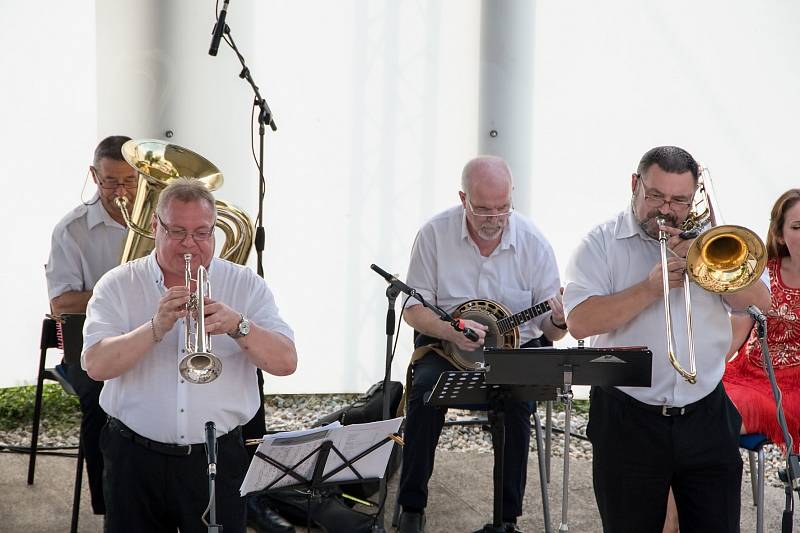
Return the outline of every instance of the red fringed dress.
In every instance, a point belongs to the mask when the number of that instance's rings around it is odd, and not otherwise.
[[[800,449],[800,288],[789,287],[784,284],[780,272],[781,259],[770,259],[767,265],[771,287],[772,305],[767,314],[767,342],[778,385],[782,394],[782,403],[788,427],[793,439],[795,453]],[[748,339],[741,347],[736,358],[727,365],[723,381],[727,393],[741,414],[747,433],[764,433],[775,443],[785,444],[776,416],[775,402],[763,363],[761,346],[754,328]]]

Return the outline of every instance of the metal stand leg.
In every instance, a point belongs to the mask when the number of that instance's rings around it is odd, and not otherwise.
[[[764,507],[765,475],[765,452],[762,445],[758,450],[758,468],[757,481],[756,516],[757,520],[756,529],[756,533],[763,533],[764,529]]]
[[[563,462],[562,513],[561,523],[559,528],[559,532],[568,532],[568,504],[570,447],[571,425],[571,411],[573,394],[571,390],[572,372],[570,365],[566,365],[564,376],[564,389],[561,398],[564,403],[565,409],[564,448],[563,454],[564,458]]]
[[[537,449],[539,474],[540,480],[542,499],[543,518],[545,529],[545,533],[550,533],[551,529],[551,524],[549,508],[549,502],[547,486],[548,481],[546,472],[545,457],[543,450],[543,441],[541,431],[541,423],[537,412],[533,411],[535,434]]]
[[[553,401],[546,401],[545,442],[546,477],[548,485],[550,483],[551,477],[552,438],[552,419]]]

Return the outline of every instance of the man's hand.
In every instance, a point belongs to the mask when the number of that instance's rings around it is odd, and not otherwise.
[[[241,319],[240,313],[232,309],[224,303],[213,300],[209,298],[204,299],[205,323],[206,333],[213,335],[226,334],[236,329]]]
[[[552,314],[552,321],[556,324],[563,325],[567,324],[566,323],[565,315],[562,300],[563,293],[564,291],[564,287],[561,287],[559,293],[554,297],[549,299],[548,302],[550,306]]]
[[[488,327],[472,320],[463,320],[463,327],[471,329],[478,335],[478,341],[471,341],[465,336],[463,332],[457,331],[453,328],[450,330],[450,334],[446,340],[447,340],[453,343],[460,349],[466,351],[472,351],[480,348],[483,344]]]
[[[684,276],[684,272],[686,268],[686,258],[672,257],[667,258],[667,265],[669,285],[670,289],[683,286]],[[662,266],[661,261],[653,267],[648,276],[648,286],[654,294],[663,295]]]
[[[659,228],[669,234],[670,236],[667,241],[667,247],[678,257],[685,259],[689,249],[696,239],[684,239],[679,236],[682,232],[682,230],[668,226],[659,226]]]
[[[189,301],[189,290],[184,286],[173,286],[167,290],[160,300],[156,313],[153,318],[154,334],[160,339],[164,337],[174,326],[177,320],[186,316],[187,312],[186,306]]]

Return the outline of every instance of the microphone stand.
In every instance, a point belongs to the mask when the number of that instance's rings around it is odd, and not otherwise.
[[[222,533],[223,529],[222,525],[216,523],[216,508],[215,479],[217,471],[216,466],[216,448],[217,444],[216,437],[215,426],[212,421],[208,421],[205,426],[206,434],[206,450],[208,462],[208,470],[209,502],[208,506],[209,520],[206,524],[208,533]]]
[[[391,373],[393,342],[395,331],[395,307],[396,299],[401,292],[413,297],[426,307],[432,310],[442,319],[450,323],[456,330],[461,331],[466,335],[470,333],[476,337],[471,340],[477,340],[477,333],[463,326],[463,321],[455,319],[436,305],[430,304],[414,289],[410,287],[375,264],[371,264],[370,268],[384,278],[389,284],[386,290],[388,305],[386,320],[386,337],[385,371],[383,383],[383,405],[382,416],[384,420],[388,420],[390,416],[389,409],[389,399],[388,392]],[[379,500],[382,502],[375,520],[372,531],[376,533],[381,533],[385,531],[384,518],[384,504],[386,493],[386,475],[380,481]]]
[[[785,508],[782,517],[782,533],[791,533],[793,529],[794,490],[800,492],[800,458],[793,451],[794,447],[792,437],[787,426],[781,399],[781,392],[777,384],[766,338],[766,317],[754,306],[749,306],[748,313],[755,319],[757,328],[756,332],[759,339],[762,351],[762,359],[776,403],[776,415],[787,447],[786,468],[779,471],[779,478],[783,482],[786,496]]]
[[[427,302],[418,292],[376,265],[371,263],[370,268],[383,277],[391,286],[395,286],[398,290],[414,298],[424,306],[432,311],[443,321],[447,322],[457,331],[461,332],[470,340],[477,341],[479,337],[473,330],[465,326],[463,320],[454,318],[440,307],[434,304]]]
[[[270,109],[266,101],[261,95],[258,87],[252,77],[250,70],[247,66],[244,58],[238,49],[231,35],[229,26],[225,24],[224,33],[226,40],[236,55],[242,67],[239,77],[247,82],[253,90],[255,96],[253,105],[259,108],[258,118],[259,130],[259,154],[258,161],[259,179],[258,212],[256,223],[255,245],[257,256],[257,271],[259,276],[263,278],[264,274],[262,259],[265,242],[265,231],[263,225],[263,203],[266,191],[266,185],[264,175],[264,150],[265,126],[269,125],[272,131],[278,131]]]

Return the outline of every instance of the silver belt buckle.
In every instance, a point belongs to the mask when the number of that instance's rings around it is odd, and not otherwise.
[[[668,416],[666,417],[674,416],[671,414],[666,410],[674,408],[666,405],[662,405],[662,416]],[[680,410],[679,415],[683,415],[685,412],[685,407],[681,407]]]

